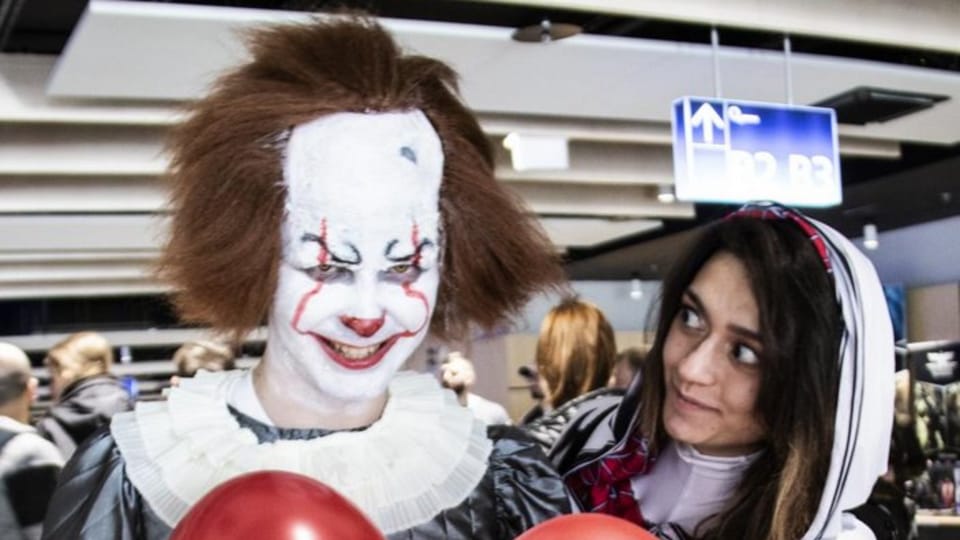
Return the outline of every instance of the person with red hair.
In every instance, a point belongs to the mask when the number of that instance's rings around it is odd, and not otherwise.
[[[250,471],[277,469],[299,473],[329,485],[357,505],[388,538],[511,538],[538,523],[571,510],[564,484],[533,441],[509,427],[487,427],[431,376],[398,372],[426,336],[455,337],[474,324],[490,326],[519,311],[533,294],[563,282],[563,273],[551,244],[516,198],[494,179],[492,151],[476,119],[457,97],[455,72],[437,60],[403,53],[386,30],[370,20],[347,15],[257,29],[250,37],[251,60],[221,77],[209,95],[191,105],[189,118],[174,130],[171,141],[172,216],[170,234],[161,263],[161,275],[171,284],[182,317],[239,338],[266,320],[269,333],[263,359],[253,370],[206,373],[182,380],[163,402],[141,403],[84,446],[66,468],[45,525],[46,538],[165,538],[196,501],[221,483]]]

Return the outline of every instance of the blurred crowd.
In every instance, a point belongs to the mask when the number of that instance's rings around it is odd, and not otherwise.
[[[593,304],[578,298],[566,298],[551,309],[543,320],[537,342],[534,365],[521,365],[517,372],[526,382],[534,405],[518,421],[519,426],[536,440],[545,453],[551,448],[568,423],[584,405],[595,399],[621,395],[634,378],[642,364],[645,354],[643,349],[632,347],[618,352],[613,328],[601,310]],[[449,354],[441,367],[441,382],[456,393],[461,404],[473,410],[474,414],[489,424],[508,424],[512,422],[504,406],[472,393],[477,377],[473,363],[461,353],[456,351]]]
[[[15,345],[0,342],[0,538],[7,540],[35,539],[41,537],[41,525],[60,471],[81,443],[109,422],[113,414],[133,409],[136,390],[112,373],[115,358],[113,345],[101,334],[87,331],[71,334],[48,350],[43,360],[49,385],[49,407],[38,415],[34,409],[40,393],[40,384],[27,354]],[[214,341],[199,340],[185,343],[173,354],[170,384],[177,385],[180,377],[190,377],[199,370],[218,371],[233,368],[235,354],[230,346]]]

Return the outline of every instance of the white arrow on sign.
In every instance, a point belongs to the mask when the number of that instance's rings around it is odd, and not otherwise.
[[[713,144],[713,129],[716,128],[722,130],[725,126],[722,118],[712,107],[708,102],[704,102],[690,118],[690,124],[694,127],[702,126],[705,144]]]
[[[760,116],[755,114],[744,113],[740,107],[736,105],[730,105],[727,109],[727,115],[731,122],[741,125],[756,125],[760,124]]]

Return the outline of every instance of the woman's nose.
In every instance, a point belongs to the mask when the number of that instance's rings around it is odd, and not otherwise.
[[[708,385],[714,382],[714,376],[716,353],[717,348],[711,339],[707,338],[697,343],[681,360],[678,366],[678,373],[683,381],[690,383],[701,385]]]

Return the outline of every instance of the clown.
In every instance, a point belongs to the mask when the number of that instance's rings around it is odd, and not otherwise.
[[[251,35],[252,60],[221,78],[211,94],[193,105],[189,118],[174,131],[170,147],[173,218],[162,266],[184,317],[240,337],[267,320],[269,335],[263,359],[253,370],[201,374],[171,390],[166,402],[142,403],[86,444],[65,471],[45,527],[46,538],[165,538],[195,502],[218,485],[248,471],[283,469],[321,480],[351,500],[390,538],[506,538],[571,509],[564,486],[533,442],[508,428],[487,428],[430,376],[398,372],[429,331],[440,337],[457,336],[471,324],[490,325],[521,308],[533,293],[562,281],[562,274],[550,245],[520,206],[494,179],[491,152],[476,120],[455,96],[455,73],[437,60],[402,54],[387,33],[371,21],[332,18],[262,29]]]

